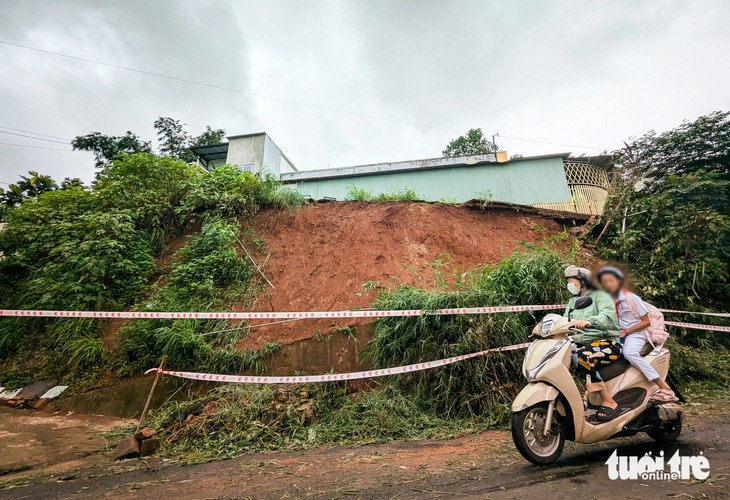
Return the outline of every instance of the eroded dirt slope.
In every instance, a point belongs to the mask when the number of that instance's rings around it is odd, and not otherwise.
[[[256,215],[254,229],[256,236],[264,239],[268,256],[264,272],[275,288],[268,287],[258,298],[254,309],[264,311],[299,311],[338,310],[369,306],[376,292],[362,293],[362,285],[368,282],[388,284],[396,280],[424,287],[433,287],[432,263],[448,254],[456,269],[465,270],[480,264],[494,263],[509,255],[522,241],[537,241],[564,230],[566,220],[552,214],[522,207],[493,204],[484,209],[478,204],[455,205],[419,202],[335,202],[312,204],[293,213],[276,210],[265,210]],[[259,348],[265,340],[285,344],[327,333],[345,324],[342,320],[302,321],[256,328],[239,344],[242,349]],[[263,262],[265,254],[254,252],[254,258]]]

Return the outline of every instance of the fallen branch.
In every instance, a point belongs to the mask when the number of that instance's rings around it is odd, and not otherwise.
[[[248,251],[240,240],[237,235],[236,238],[238,242],[254,266],[261,275],[272,288],[275,289],[275,287],[268,279],[264,274],[257,264],[255,262]]]

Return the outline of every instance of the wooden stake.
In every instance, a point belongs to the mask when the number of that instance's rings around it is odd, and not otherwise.
[[[162,359],[155,378],[142,413],[137,427],[135,433],[135,434],[139,431],[150,405],[152,397],[164,366],[166,359],[166,354],[162,358]]]

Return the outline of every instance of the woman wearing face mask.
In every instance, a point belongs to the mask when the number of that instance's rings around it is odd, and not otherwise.
[[[620,415],[621,411],[609,393],[597,370],[617,360],[621,355],[621,348],[617,318],[613,300],[606,292],[597,290],[593,284],[591,272],[587,269],[570,265],[564,273],[568,289],[574,296],[569,302],[564,315],[575,321],[575,327],[584,331],[573,336],[575,347],[573,360],[580,374],[586,377],[586,387],[588,392],[595,392],[599,394],[602,401],[596,417],[599,421],[608,421]],[[594,300],[589,307],[582,309],[575,309],[575,302],[580,295],[589,297]]]

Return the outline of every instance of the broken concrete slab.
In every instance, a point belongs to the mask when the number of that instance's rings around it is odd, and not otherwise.
[[[19,399],[32,400],[38,398],[49,390],[57,384],[57,380],[50,380],[46,381],[42,381],[36,382],[32,384],[21,389],[21,391],[15,397]]]
[[[141,442],[140,449],[140,456],[143,457],[152,455],[157,452],[160,446],[160,439],[157,437],[152,437]]]
[[[69,386],[59,385],[54,387],[53,387],[39,397],[42,399],[52,399],[57,397],[66,390]]]
[[[129,436],[121,441],[118,446],[115,453],[115,459],[120,460],[130,458],[136,458],[140,456],[140,447],[139,443],[133,436]]]
[[[20,392],[22,388],[21,389],[11,390],[7,390],[1,393],[0,394],[0,399],[6,400],[10,400],[15,398]]]

